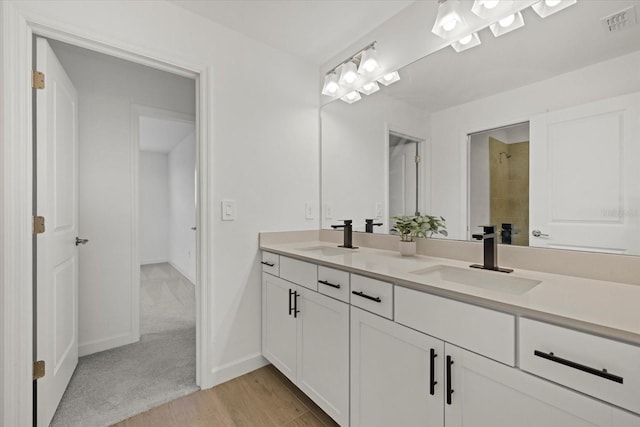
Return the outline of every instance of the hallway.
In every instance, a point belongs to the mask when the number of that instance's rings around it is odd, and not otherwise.
[[[141,340],[136,343],[82,357],[50,426],[107,426],[197,390],[195,382],[195,286],[168,263],[146,265],[141,267]]]

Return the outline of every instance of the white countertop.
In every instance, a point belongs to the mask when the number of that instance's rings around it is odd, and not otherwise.
[[[320,241],[305,241],[293,243],[273,244],[261,244],[260,249],[298,259],[348,271],[391,282],[395,284],[514,314],[545,321],[640,345],[640,286],[580,278],[534,271],[517,269],[507,276],[536,280],[542,282],[532,289],[522,294],[509,293],[449,282],[445,283],[414,273],[419,270],[440,265],[469,268],[469,263],[449,259],[423,256],[403,257],[398,252],[361,247],[345,255],[326,255],[304,249],[319,247],[335,248],[336,244]],[[505,273],[482,270],[473,270],[489,275],[505,276]]]

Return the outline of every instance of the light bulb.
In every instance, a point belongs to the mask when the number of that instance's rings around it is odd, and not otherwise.
[[[455,28],[457,24],[457,20],[455,18],[451,17],[442,22],[442,27],[446,32],[451,31]]]
[[[363,88],[365,91],[369,91],[373,89],[374,89],[375,85],[374,82],[369,82],[364,85]]]
[[[333,71],[326,75],[325,79],[325,83],[323,88],[322,93],[327,96],[335,96],[339,89],[338,77],[335,71]]]
[[[498,5],[499,1],[500,0],[486,0],[483,4],[486,9],[493,9]]]
[[[515,19],[515,15],[510,15],[506,17],[499,20],[499,25],[504,28],[508,27],[513,23]]]
[[[464,37],[459,40],[459,43],[462,45],[467,45],[473,38],[473,34],[471,34],[469,35]]]
[[[549,7],[554,7],[561,3],[561,0],[545,0],[545,4]]]
[[[342,71],[339,81],[340,85],[351,86],[358,80],[357,67],[353,61],[350,61],[342,65]]]
[[[388,82],[394,79],[395,75],[395,73],[390,73],[383,76],[383,80],[386,82]]]
[[[355,100],[357,97],[357,95],[355,91],[354,91],[347,94],[346,97],[349,100]]]

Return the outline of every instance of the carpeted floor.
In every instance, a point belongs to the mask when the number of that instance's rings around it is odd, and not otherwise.
[[[154,407],[190,393],[198,389],[195,383],[195,296],[194,285],[167,263],[141,266],[141,340],[137,343],[82,357],[50,425],[56,427],[93,427],[108,426]]]

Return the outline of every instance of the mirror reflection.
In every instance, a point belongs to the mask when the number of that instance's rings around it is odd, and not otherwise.
[[[350,106],[338,100],[322,107],[322,227],[326,228],[342,219],[352,219],[354,231],[365,231],[365,219],[384,224],[373,228],[374,233],[388,233],[393,225],[389,218],[400,213],[444,216],[450,238],[468,241],[479,225],[496,224],[501,230],[502,243],[623,254],[640,254],[640,245],[629,238],[640,234],[640,168],[634,166],[640,158],[640,25],[630,26],[612,35],[603,30],[601,18],[630,6],[640,7],[640,1],[584,1],[543,21],[528,9],[523,12],[527,26],[499,38],[480,32],[481,46],[459,53],[448,47],[400,69],[400,81]],[[401,138],[420,142],[400,144]]]

